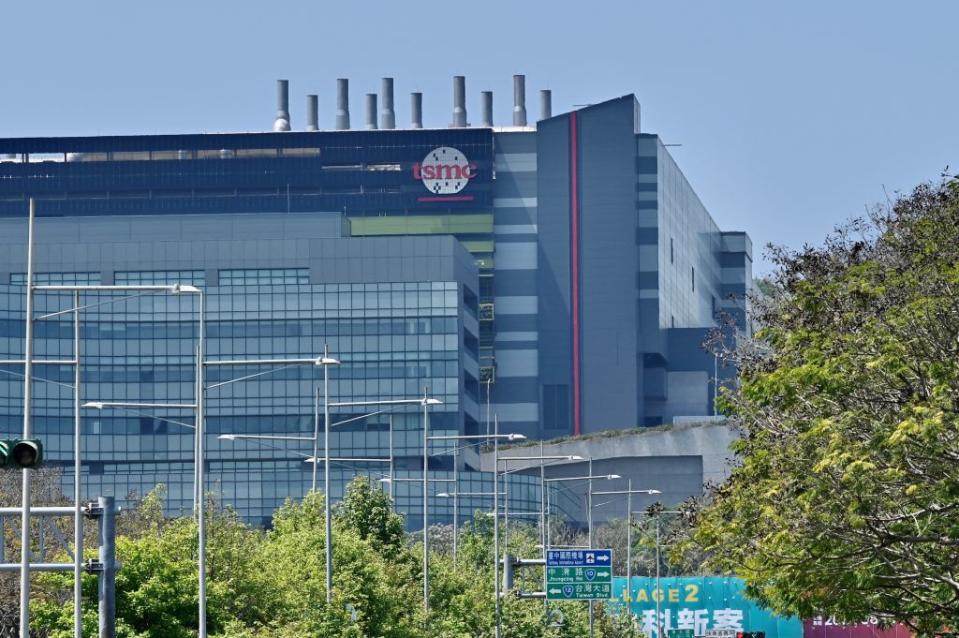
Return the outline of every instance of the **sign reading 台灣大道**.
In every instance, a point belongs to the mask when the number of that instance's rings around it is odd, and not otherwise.
[[[608,549],[585,549],[583,550],[548,550],[546,565],[547,573],[546,592],[548,600],[604,600],[612,597],[612,552]]]

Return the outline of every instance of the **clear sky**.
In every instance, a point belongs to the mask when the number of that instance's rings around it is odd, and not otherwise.
[[[398,124],[408,122],[408,91],[423,91],[426,125],[446,126],[451,118],[451,75],[466,74],[469,117],[478,120],[480,90],[493,90],[496,123],[509,123],[512,73],[526,73],[528,112],[536,114],[539,88],[552,88],[554,113],[634,92],[642,104],[642,129],[680,146],[671,149],[698,194],[722,228],[747,230],[753,238],[758,273],[768,268],[759,254],[767,241],[794,246],[819,241],[835,224],[921,181],[935,179],[948,164],[959,173],[959,1],[848,0],[556,1],[417,2],[168,0],[152,2],[103,0],[95,2],[5,2],[0,10],[3,33],[0,115],[1,137],[269,130],[275,113],[275,78],[289,78],[294,129],[302,128],[306,93],[319,93],[321,127],[332,127],[336,77],[350,77],[354,124],[363,119],[363,93],[378,91],[381,76],[395,76]]]

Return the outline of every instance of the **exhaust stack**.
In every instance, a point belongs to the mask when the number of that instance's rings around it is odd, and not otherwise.
[[[289,84],[288,80],[277,80],[277,114],[273,126],[273,132],[283,132],[291,130],[289,108]]]
[[[465,76],[454,76],[453,81],[453,114],[452,127],[457,128],[468,127],[465,99]]]
[[[396,125],[394,106],[393,78],[387,77],[382,79],[381,89],[382,107],[380,118],[380,128],[385,129],[395,129]]]
[[[422,92],[413,92],[411,95],[411,129],[423,129],[422,108]]]
[[[483,91],[481,94],[481,127],[493,128],[493,93],[490,91]]]
[[[514,98],[513,117],[513,125],[520,127],[527,127],[527,116],[525,102],[525,75],[513,75]]]
[[[545,120],[552,117],[552,109],[551,90],[540,90],[540,120]]]
[[[307,96],[307,118],[306,131],[318,131],[318,95],[312,94]]]
[[[335,120],[335,130],[346,130],[350,129],[349,98],[349,80],[345,78],[337,79],[337,102]]]
[[[377,94],[373,93],[366,94],[366,128],[370,130],[377,130]]]

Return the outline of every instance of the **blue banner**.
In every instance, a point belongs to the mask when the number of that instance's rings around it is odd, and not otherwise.
[[[660,578],[658,586],[655,577],[633,577],[631,589],[627,592],[625,577],[613,578],[613,592],[612,607],[628,603],[631,610],[641,624],[643,631],[651,638],[659,638],[658,624],[667,638],[669,630],[692,629],[695,636],[729,634],[740,631],[764,631],[767,638],[803,638],[803,625],[799,619],[781,617],[761,608],[743,595],[744,582],[736,577],[678,577]],[[659,623],[656,622],[658,600]]]

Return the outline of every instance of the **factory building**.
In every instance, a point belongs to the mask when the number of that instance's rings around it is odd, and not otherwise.
[[[751,243],[746,233],[720,231],[658,136],[641,130],[639,105],[633,94],[553,116],[550,92],[541,91],[538,118],[527,116],[525,77],[515,76],[511,122],[493,122],[493,93],[481,92],[478,124],[469,123],[465,77],[454,77],[452,120],[440,128],[424,127],[421,94],[410,95],[409,125],[397,128],[392,79],[384,79],[379,94],[366,94],[364,126],[352,127],[348,80],[338,80],[332,130],[320,128],[318,96],[307,96],[305,130],[293,130],[288,83],[280,80],[273,132],[256,133],[0,139],[0,358],[22,357],[27,199],[37,199],[37,283],[87,284],[185,283],[202,287],[209,297],[208,352],[224,358],[304,357],[326,348],[344,364],[331,371],[331,394],[340,402],[419,396],[427,389],[444,403],[431,414],[432,429],[445,435],[486,433],[495,414],[501,431],[546,438],[670,423],[680,417],[711,417],[718,378],[728,375],[700,345],[724,313],[746,329],[746,292],[751,280]],[[250,519],[263,520],[284,496],[302,494],[311,467],[290,455],[304,450],[293,441],[270,448],[216,437],[237,432],[300,436],[313,433],[318,370],[289,369],[226,387],[210,398],[208,460],[212,483]],[[99,305],[83,314],[85,400],[184,400],[190,395],[194,311],[186,298],[148,296]],[[166,482],[181,506],[190,501],[192,435],[169,424],[189,417],[174,411],[168,414],[84,413],[90,487],[120,496]],[[389,422],[393,424],[396,474],[421,475],[422,426],[414,409],[347,422],[336,434],[337,455],[359,459],[338,466],[335,498],[353,472],[381,476]],[[52,384],[35,399],[37,431],[64,439],[48,446],[51,459],[70,459],[71,403],[60,387]],[[457,467],[458,491],[483,492],[478,451],[437,443],[430,474],[451,483]],[[70,319],[63,315],[38,324],[38,356],[63,357],[72,352]],[[0,422],[7,433],[18,429],[22,390],[12,364],[0,384]],[[511,498],[534,509],[539,501],[536,477],[516,476]],[[414,527],[419,506],[413,483],[396,482],[396,495]],[[64,295],[45,294],[37,302],[48,315],[70,306]],[[67,367],[42,371],[53,381],[73,374]],[[363,415],[344,407],[330,418],[342,421]],[[449,504],[437,498],[439,520],[450,520]],[[488,504],[478,500],[460,505],[466,512]]]

